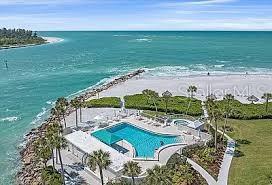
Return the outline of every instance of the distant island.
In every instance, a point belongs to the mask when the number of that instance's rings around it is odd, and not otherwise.
[[[22,47],[30,46],[34,45],[38,45],[47,43],[47,41],[41,37],[38,36],[37,33],[30,30],[20,29],[9,29],[4,28],[0,29],[0,49],[6,49]]]

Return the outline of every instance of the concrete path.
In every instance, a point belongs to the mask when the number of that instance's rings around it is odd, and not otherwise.
[[[217,185],[217,183],[215,179],[204,169],[199,165],[193,161],[191,159],[187,158],[187,162],[191,164],[194,169],[201,174],[204,179],[206,180],[209,185]]]
[[[220,185],[227,185],[228,183],[228,177],[232,160],[233,156],[234,156],[235,146],[235,140],[234,140],[226,134],[225,133],[225,137],[228,139],[227,146],[223,159],[219,173],[218,178],[217,184]],[[204,102],[202,102],[202,108],[204,112],[205,118],[208,118],[208,115],[207,110],[205,106]],[[215,129],[212,124],[208,121],[208,125],[209,124]],[[217,131],[221,134],[223,134],[224,133],[220,130]]]
[[[218,185],[227,185],[228,183],[228,179],[229,171],[231,164],[235,149],[235,141],[231,139],[228,139],[228,143],[227,146],[221,166],[218,177]]]

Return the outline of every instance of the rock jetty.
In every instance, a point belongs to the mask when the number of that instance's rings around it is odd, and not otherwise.
[[[57,121],[58,118],[57,118],[52,115],[49,118],[43,122],[42,125],[37,128],[32,129],[29,133],[25,135],[25,140],[26,144],[22,150],[20,152],[22,165],[21,169],[17,174],[17,184],[22,185],[42,185],[41,175],[42,165],[42,164],[35,162],[37,161],[35,156],[34,149],[34,141],[38,138],[45,136],[45,132],[49,124],[49,123]],[[145,70],[141,69],[138,70],[117,78],[105,84],[104,84],[97,88],[95,88],[80,95],[77,98],[83,101],[87,100],[92,97],[97,95],[97,94],[110,88],[116,85],[124,82],[128,80],[145,72]],[[68,108],[66,114],[68,115],[70,114],[74,111],[71,106],[68,106]]]

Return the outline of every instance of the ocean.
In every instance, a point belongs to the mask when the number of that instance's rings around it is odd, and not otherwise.
[[[57,37],[64,39],[62,42],[32,47],[6,50],[0,50],[0,184],[8,185],[14,183],[16,173],[20,166],[19,149],[23,144],[23,137],[30,129],[38,126],[46,117],[55,100],[60,96],[71,97],[93,86],[98,85],[118,75],[124,74],[139,68],[147,68],[147,75],[156,76],[173,76],[204,75],[208,73],[221,75],[241,73],[258,74],[272,74],[272,32],[154,32],[74,32],[39,32],[40,36]],[[8,61],[9,70],[6,69],[4,60]]]

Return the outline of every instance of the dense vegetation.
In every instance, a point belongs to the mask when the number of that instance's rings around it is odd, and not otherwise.
[[[148,96],[141,94],[137,94],[135,95],[126,96],[124,97],[125,101],[125,104],[126,108],[134,109],[147,110],[151,110],[155,111],[156,109],[153,102],[152,102]],[[190,98],[185,97],[181,96],[172,96],[174,97],[169,97],[168,106],[168,112],[171,113],[182,114],[186,113],[190,99]],[[200,100],[192,99],[191,104],[191,105],[188,111],[188,115],[195,116],[200,116],[202,113],[201,105],[201,101]],[[163,97],[159,97],[155,99],[158,111],[161,112],[165,112],[166,108],[165,101]]]
[[[119,108],[121,107],[120,104],[121,101],[120,98],[116,97],[106,97],[98,99],[93,99],[86,102],[86,106],[89,108],[96,107],[104,107]]]
[[[266,110],[266,104],[243,104],[240,102],[236,100],[232,100],[230,104],[231,110],[229,116],[229,118],[238,119],[248,120],[253,119],[272,119],[272,104],[271,102],[267,104],[269,105],[267,111]],[[226,100],[221,100],[223,101],[218,101],[218,105],[221,110],[224,110],[228,103]]]
[[[224,155],[225,150],[225,146],[222,144],[221,143],[216,151],[213,144],[213,141],[210,141],[208,145],[204,145],[202,146],[195,144],[197,145],[190,145],[188,146],[183,149],[183,155],[184,155],[189,158],[190,158],[194,161],[200,165],[216,179],[217,179],[221,165],[222,160]]]
[[[271,158],[272,154],[272,124],[272,120],[264,120],[228,120],[229,124],[233,128],[232,132],[226,132],[229,136],[236,140],[237,143],[236,148],[236,153],[239,153],[239,156],[234,157],[232,161],[229,178],[229,184],[232,185],[266,185],[271,184],[272,180],[272,162]],[[221,121],[220,124],[222,126],[225,124]]]
[[[197,172],[194,170],[190,164],[186,162],[186,158],[185,158],[179,154],[175,153],[177,154],[172,155],[168,161],[166,165],[161,165],[163,166],[156,165],[151,169],[147,169],[147,176],[140,182],[136,184],[143,185],[207,185],[207,183],[203,177]],[[125,180],[118,180],[120,181],[106,183],[108,184],[106,185],[133,185],[137,183],[133,183],[128,182]],[[134,167],[131,166],[129,171],[133,171],[136,172],[134,168],[138,165],[134,165]]]
[[[0,29],[0,47],[3,46],[21,45],[34,44],[40,44],[45,43],[45,40],[43,38],[39,37],[38,37],[36,32],[33,33],[31,30],[19,29],[10,29],[2,28],[4,29]]]

